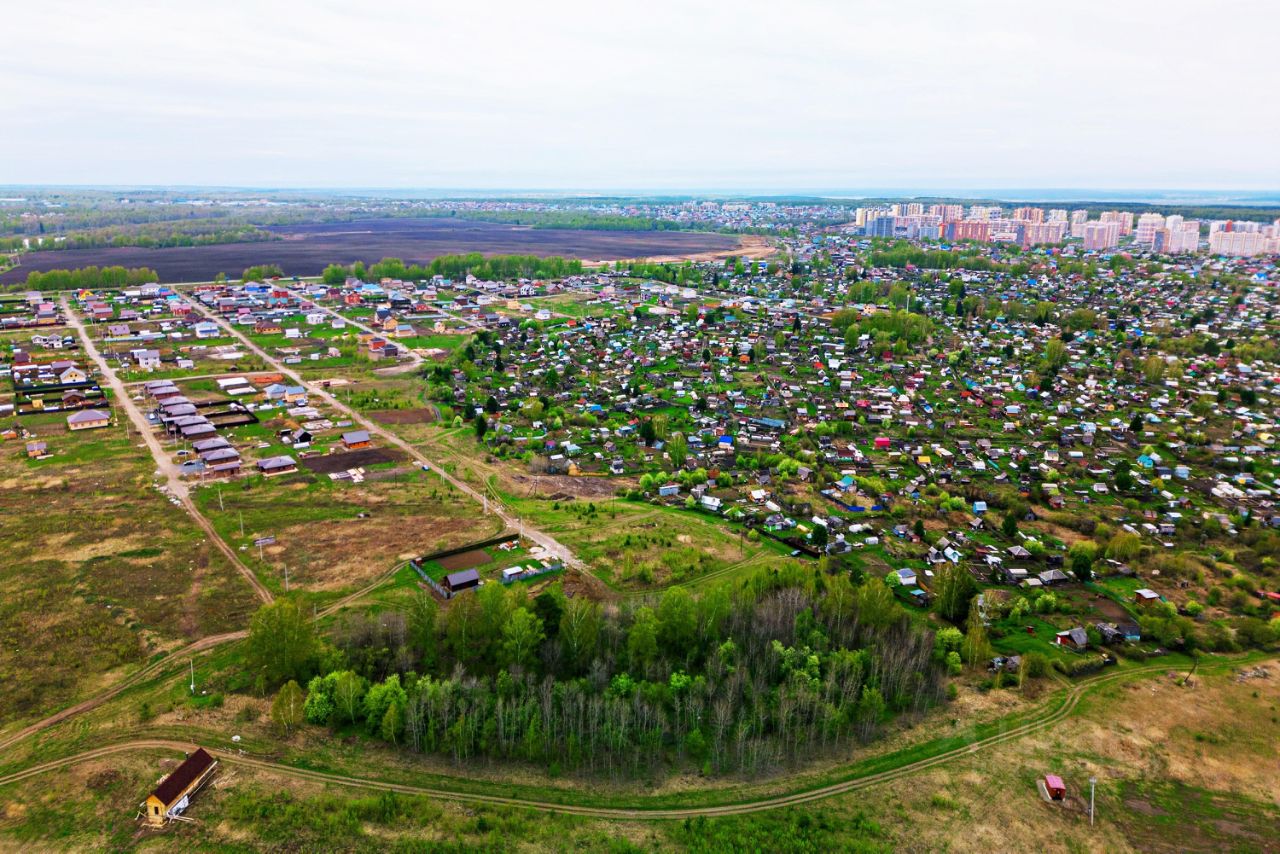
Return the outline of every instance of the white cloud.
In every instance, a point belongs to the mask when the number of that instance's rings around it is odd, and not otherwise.
[[[1280,187],[1275,148],[1280,116],[1272,101],[1280,76],[1271,42],[1280,20],[1280,6],[1265,1],[1216,5],[1180,0],[1047,4],[1020,2],[709,2],[658,0],[629,4],[591,2],[341,3],[224,2],[213,4],[53,2],[11,9],[0,67],[8,107],[0,144],[2,182],[243,184],[283,186],[826,188],[905,186],[988,187]]]

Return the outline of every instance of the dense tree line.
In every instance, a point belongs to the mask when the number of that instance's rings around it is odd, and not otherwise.
[[[262,264],[248,267],[241,273],[241,280],[245,282],[255,281],[260,282],[273,278],[280,278],[285,275],[281,267],[275,264]]]
[[[303,713],[308,724],[358,729],[411,750],[448,755],[459,763],[476,759],[529,761],[551,767],[630,777],[665,761],[691,763],[708,773],[762,770],[873,737],[891,713],[919,713],[941,698],[945,650],[937,650],[932,633],[915,626],[880,579],[855,584],[846,576],[796,570],[760,573],[735,588],[715,588],[698,595],[676,587],[647,603],[606,609],[596,602],[548,591],[531,600],[521,591],[492,583],[455,599],[444,609],[424,593],[404,610],[346,616],[326,641],[296,643],[291,653],[277,647],[304,618],[288,600],[272,605],[297,617],[255,620],[249,660],[265,687],[309,675],[306,659],[317,674],[308,681]]]
[[[24,288],[35,290],[72,290],[111,287],[131,286],[159,282],[159,276],[155,270],[148,268],[126,268],[122,266],[113,266],[105,267],[92,266],[73,270],[57,269],[42,272],[34,271],[28,274]]]
[[[926,249],[903,242],[888,249],[875,250],[869,253],[868,262],[870,266],[900,268],[912,266],[922,269],[937,270],[964,269],[973,271],[1006,272],[1016,275],[1025,275],[1030,269],[1030,264],[1023,262],[1006,264],[984,257],[976,250],[972,252]]]
[[[685,226],[675,221],[639,216],[601,214],[587,211],[473,211],[450,210],[429,212],[430,216],[507,224],[526,225],[539,229],[567,228],[585,230],[632,231],[670,231],[685,230]]]
[[[581,274],[583,267],[581,260],[553,256],[541,257],[533,255],[484,255],[479,252],[459,255],[444,255],[436,257],[428,265],[408,264],[398,258],[385,258],[371,265],[358,261],[350,265],[330,264],[323,270],[322,279],[328,284],[340,284],[349,276],[363,280],[377,281],[386,278],[412,281],[429,279],[437,275],[452,279],[460,279],[470,274],[484,280],[507,280],[521,278],[545,278],[552,279]]]
[[[275,239],[274,234],[250,225],[225,226],[217,223],[167,223],[137,227],[124,230],[111,228],[71,233],[59,241],[47,241],[37,248],[41,250],[58,250],[115,247],[171,248],[246,242],[262,242]]]

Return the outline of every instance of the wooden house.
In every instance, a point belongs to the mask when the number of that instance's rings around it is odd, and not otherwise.
[[[212,775],[218,763],[204,748],[197,748],[183,763],[164,779],[148,797],[144,805],[147,822],[153,825],[162,825],[168,821],[171,815],[179,814],[187,808],[191,797]]]
[[[448,574],[444,580],[444,585],[451,595],[455,594],[463,590],[478,587],[480,583],[480,577],[477,569],[468,569]]]
[[[1134,598],[1135,603],[1142,605],[1148,605],[1160,602],[1160,596],[1154,591],[1148,588],[1135,589]]]
[[[282,455],[268,458],[257,461],[256,466],[259,472],[266,476],[270,476],[293,472],[297,470],[296,461],[291,457]]]
[[[341,439],[343,446],[348,450],[355,450],[368,448],[372,446],[370,435],[366,430],[357,430],[343,433]]]

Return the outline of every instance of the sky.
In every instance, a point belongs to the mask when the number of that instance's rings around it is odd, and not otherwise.
[[[1242,0],[1215,4],[1197,0],[1076,0],[1067,4],[1020,0],[869,0],[538,2],[293,2],[222,0],[216,3],[42,1],[5,10],[6,45],[0,53],[0,183],[232,186],[803,191],[868,187],[1280,189],[1280,62],[1275,58],[1280,2]]]

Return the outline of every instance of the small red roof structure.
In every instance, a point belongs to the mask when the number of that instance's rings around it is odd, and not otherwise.
[[[1062,800],[1065,796],[1065,786],[1062,780],[1059,776],[1052,774],[1046,774],[1044,777],[1045,786],[1051,798],[1055,800]]]

